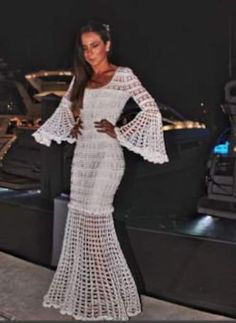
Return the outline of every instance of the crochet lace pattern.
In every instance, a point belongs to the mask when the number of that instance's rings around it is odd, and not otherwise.
[[[51,145],[51,141],[54,140],[59,144],[63,141],[68,141],[66,142],[72,143],[76,142],[76,139],[70,136],[70,132],[75,124],[74,116],[71,110],[70,94],[74,80],[73,78],[68,89],[66,93],[63,97],[59,105],[52,116],[35,132],[32,135],[38,143],[44,144],[49,147]]]
[[[120,183],[125,167],[122,145],[133,151],[142,155],[145,159],[155,163],[162,163],[168,161],[163,138],[161,115],[154,100],[141,84],[130,68],[120,66],[116,71],[111,81],[103,87],[94,89],[86,88],[84,95],[83,108],[80,113],[80,117],[83,123],[82,135],[77,138],[72,162],[70,199],[63,243],[60,259],[55,273],[48,291],[44,297],[43,306],[58,308],[62,314],[68,314],[79,320],[127,320],[131,316],[137,315],[141,310],[140,300],[134,279],[122,252],[115,230],[112,216],[114,196]],[[70,136],[70,131],[74,124],[74,120],[70,108],[70,86],[69,90],[54,113],[33,135],[38,142],[49,146],[52,139],[59,143],[64,140],[70,142],[75,141]],[[115,128],[117,138],[113,138],[104,133],[97,132],[93,122],[106,119],[115,124],[121,114],[126,102],[132,96],[142,109],[132,121],[119,128]]]

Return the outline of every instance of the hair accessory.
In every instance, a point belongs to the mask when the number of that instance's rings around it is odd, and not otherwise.
[[[106,28],[107,32],[110,32],[110,28],[109,24],[101,24]]]

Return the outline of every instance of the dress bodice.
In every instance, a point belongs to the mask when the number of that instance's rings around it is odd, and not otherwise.
[[[116,124],[117,121],[125,105],[125,104],[129,97],[125,92],[120,91],[110,88],[100,89],[86,89],[84,94],[83,107],[80,113],[80,117],[83,123],[83,132],[91,131],[93,132],[97,130],[94,127],[94,121],[101,121],[102,119],[106,119],[113,124]]]

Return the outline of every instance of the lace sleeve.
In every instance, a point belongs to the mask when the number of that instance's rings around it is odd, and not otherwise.
[[[125,68],[125,75],[123,79],[124,85],[124,90],[128,92],[133,99],[134,99],[141,109],[134,119],[125,125],[119,128],[115,126],[115,131],[118,139],[121,145],[136,153],[140,154],[144,159],[154,163],[163,163],[168,161],[168,157],[166,153],[162,127],[162,118],[160,112],[156,103],[152,97],[142,85],[138,78],[134,74],[130,68]]]
[[[44,123],[39,129],[32,134],[32,135],[38,143],[43,144],[47,146],[50,146],[52,140],[53,140],[60,144],[62,141],[66,141],[70,143],[74,143],[77,139],[70,137],[70,132],[73,127],[75,123],[74,117],[72,112],[70,108],[71,107],[70,94],[73,85],[74,77],[71,82],[67,91],[61,100],[59,105],[55,111]]]

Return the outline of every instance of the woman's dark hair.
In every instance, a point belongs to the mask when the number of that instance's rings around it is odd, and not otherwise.
[[[93,71],[91,67],[84,58],[83,50],[81,42],[81,35],[86,32],[95,32],[100,36],[104,43],[111,40],[110,34],[109,25],[107,25],[92,21],[87,24],[82,26],[76,38],[74,61],[73,71],[75,78],[75,80],[72,88],[71,95],[70,99],[72,103],[72,112],[78,112],[82,107],[83,97],[85,88],[89,79],[91,78]],[[110,55],[110,50],[109,53]]]

